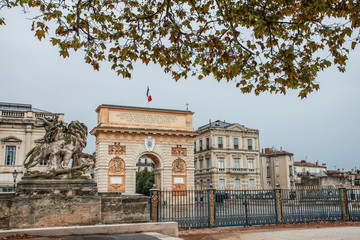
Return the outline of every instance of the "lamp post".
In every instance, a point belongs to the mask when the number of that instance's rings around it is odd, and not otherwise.
[[[12,172],[14,182],[13,189],[15,193],[16,182],[16,179],[18,175],[18,173],[15,169],[14,172]]]

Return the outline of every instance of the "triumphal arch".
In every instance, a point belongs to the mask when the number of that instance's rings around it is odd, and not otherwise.
[[[194,112],[188,111],[123,106],[105,105],[100,105],[96,110],[98,117],[98,125],[91,132],[96,138],[96,154],[95,179],[97,182],[99,192],[119,192],[134,193],[136,189],[136,163],[141,156],[147,156],[154,162],[155,182],[156,187],[162,189],[166,188],[170,190],[182,190],[194,186],[194,157],[193,146],[194,138],[197,134],[194,132],[192,119]]]

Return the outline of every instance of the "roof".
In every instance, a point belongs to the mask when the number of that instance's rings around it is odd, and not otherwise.
[[[234,125],[233,123],[228,123],[224,121],[216,120],[218,121],[214,121],[200,127],[197,129],[200,130],[205,129],[211,127],[222,127],[227,128]]]
[[[124,108],[139,109],[141,110],[142,109],[155,110],[166,111],[181,112],[194,113],[188,110],[183,110],[167,109],[157,108],[141,107],[132,106],[116,105],[107,104],[103,104],[99,106],[96,110],[96,111],[101,107],[113,107],[117,108],[116,107]]]
[[[284,155],[293,155],[295,154],[285,151],[274,151],[276,152],[265,153],[261,153],[261,155],[265,156],[269,156]]]
[[[12,103],[0,102],[0,110],[3,111],[12,111],[25,112],[29,112],[29,111],[33,112],[46,113],[50,113],[50,112],[43,110],[35,108],[33,108],[31,104],[26,104]]]
[[[326,165],[320,165],[304,161],[305,162],[294,162],[294,166],[310,167],[316,167],[323,168],[327,168]]]

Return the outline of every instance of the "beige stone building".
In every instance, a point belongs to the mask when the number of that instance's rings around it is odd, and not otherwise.
[[[23,163],[25,159],[25,155],[37,144],[37,140],[41,139],[45,133],[44,127],[40,127],[41,123],[40,119],[46,117],[53,117],[58,116],[60,120],[64,120],[64,114],[56,113],[52,113],[42,110],[34,108],[29,104],[0,103],[0,184],[1,188],[0,191],[8,189],[7,185],[13,187],[13,173],[15,169],[19,174],[16,181],[20,181],[24,171]],[[46,167],[45,163],[43,165],[39,165],[38,168]]]
[[[262,187],[267,188],[273,188],[278,185],[283,188],[291,188],[295,187],[295,181],[294,162],[293,153],[288,152],[281,149],[277,151],[277,149],[273,147],[271,148],[266,148],[260,153],[262,168],[261,175],[262,183]]]
[[[215,121],[201,127],[196,131],[199,135],[195,139],[194,144],[195,160],[194,158],[195,172],[195,184],[197,188],[202,188],[209,187],[210,183],[217,189],[230,188],[234,188],[261,187],[260,173],[259,138],[259,131],[255,129],[250,129],[236,123],[234,124],[223,121]]]
[[[98,192],[118,192],[135,193],[137,164],[139,159],[146,157],[151,159],[154,164],[155,185],[159,188],[165,188],[175,190],[182,190],[194,186],[194,165],[193,139],[197,135],[194,131],[192,122],[193,112],[187,111],[162,109],[108,105],[100,105],[96,110],[98,117],[98,125],[91,132],[96,138],[96,156],[95,177],[98,187]]]

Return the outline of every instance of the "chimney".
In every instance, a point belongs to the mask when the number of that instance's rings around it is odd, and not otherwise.
[[[326,167],[326,163],[322,163],[322,166]]]
[[[264,149],[262,149],[262,153],[264,153]]]
[[[318,165],[318,161],[316,161],[316,165]]]
[[[265,152],[266,154],[270,154],[270,148],[265,148]]]
[[[301,163],[305,164],[307,162],[305,160],[301,160]]]

